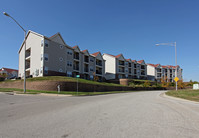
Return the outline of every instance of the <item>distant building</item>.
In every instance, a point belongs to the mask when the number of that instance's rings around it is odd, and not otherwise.
[[[6,78],[6,79],[10,79],[18,77],[18,70],[14,69],[6,68],[2,67],[0,70],[0,75]]]
[[[105,64],[105,77],[107,80],[116,79],[126,78],[131,79],[147,79],[147,68],[145,63],[144,60],[137,61],[129,59],[125,59],[123,55],[123,54],[116,55],[116,56],[109,54],[104,53],[103,55],[103,59],[106,61]]]
[[[147,64],[147,71],[148,79],[151,80],[159,82],[163,81],[168,82],[174,82],[174,78],[176,77],[175,73],[176,69],[177,66],[177,78],[178,76],[179,80],[182,80],[182,68],[181,70],[180,66],[163,65],[157,64]]]

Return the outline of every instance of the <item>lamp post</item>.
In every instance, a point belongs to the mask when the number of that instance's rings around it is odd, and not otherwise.
[[[156,44],[156,46],[165,45],[170,46],[174,46],[175,48],[175,62],[176,66],[175,73],[175,77],[177,77],[177,55],[176,42],[172,42],[170,43],[162,43]],[[178,88],[177,87],[178,85],[176,80],[176,92]]]
[[[5,12],[3,12],[4,15],[11,18],[13,21],[14,19],[14,21],[24,32],[24,93],[26,93],[26,31],[14,18],[7,13]]]

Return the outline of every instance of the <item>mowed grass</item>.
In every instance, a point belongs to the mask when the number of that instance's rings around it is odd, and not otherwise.
[[[192,90],[188,89],[186,90],[182,90],[174,91],[174,90],[166,92],[166,95],[172,96],[185,99],[199,102],[199,90]]]
[[[75,91],[62,91],[59,93],[56,91],[46,91],[30,90],[26,90],[26,94],[38,94],[42,93],[51,94],[57,94],[70,95],[77,96],[75,95],[82,96],[87,96],[91,95],[89,96],[96,95],[109,94],[122,93],[133,92],[137,92],[135,91],[116,91],[100,92],[78,92],[78,93]],[[0,88],[0,92],[15,92],[19,94],[24,94],[23,91],[23,89],[9,88]]]
[[[48,76],[46,77],[42,77],[28,78],[25,80],[30,81],[60,81],[73,82],[77,82],[77,78],[70,77],[60,76]],[[98,82],[90,80],[80,79],[79,77],[78,82],[81,83],[92,84],[99,85],[114,86],[123,86],[119,84],[110,83],[102,82]],[[24,81],[22,80],[7,80],[5,81],[1,81],[4,82],[11,82],[20,81]]]

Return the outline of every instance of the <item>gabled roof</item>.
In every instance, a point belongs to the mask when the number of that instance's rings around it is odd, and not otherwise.
[[[140,63],[140,64],[144,62],[145,64],[144,60],[140,60],[136,62],[139,63]]]
[[[132,62],[132,60],[130,59],[124,59],[127,61]]]
[[[80,53],[81,51],[78,45],[72,47],[73,49],[77,49]]]
[[[15,69],[5,68],[4,67],[0,69],[0,71],[3,71],[4,70],[8,72],[8,73],[12,73],[14,71],[18,72],[19,71]]]
[[[26,35],[26,39],[27,39],[30,33],[37,35],[41,37],[46,37],[38,33],[34,32],[30,30],[29,30]],[[23,39],[23,41],[18,52],[19,54],[25,41]]]
[[[107,55],[117,58],[121,57],[121,56],[125,59],[123,55],[124,54],[120,54],[115,56],[116,55],[107,54]]]
[[[96,52],[96,53],[91,54],[96,57],[97,56],[99,55],[97,54],[102,54],[100,52]]]
[[[82,53],[90,55],[87,49],[81,51]]]
[[[117,55],[114,57],[119,58],[120,56],[124,56],[121,54]]]
[[[82,50],[82,52],[86,52],[87,51],[88,53],[88,50],[86,49],[84,50]]]
[[[65,46],[66,44],[60,33],[59,32],[53,35],[54,36],[49,37],[50,40],[54,39],[52,38],[60,37],[61,40],[64,44]]]
[[[159,64],[149,64],[151,63],[147,64],[148,65],[155,67],[162,66]]]
[[[137,64],[137,61],[136,60],[132,60],[132,62],[136,62]]]

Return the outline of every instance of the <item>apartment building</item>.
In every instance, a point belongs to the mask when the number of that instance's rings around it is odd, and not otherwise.
[[[176,77],[175,73],[176,69],[177,66],[177,78],[178,76],[179,80],[182,80],[182,68],[181,70],[180,66],[163,65],[157,64],[147,64],[147,71],[148,79],[151,80],[159,82],[163,81],[168,82],[174,82],[174,78]]]
[[[139,79],[146,79],[147,77],[147,72],[146,74],[147,69],[146,65],[143,59],[137,62],[137,61],[129,59],[125,59],[123,55],[123,54],[116,55],[116,56],[109,54],[104,53],[103,55],[103,59],[106,60],[105,65],[105,77],[107,80],[116,79],[125,78],[134,79],[132,78]]]
[[[77,46],[71,47],[65,43],[60,33],[58,33],[50,37],[45,36],[32,31],[27,32],[26,41],[26,52],[25,56],[26,60],[26,76],[38,77],[41,76],[63,76],[76,77],[76,75],[80,75],[81,78],[88,79],[94,79],[95,76],[99,76],[98,77],[101,82],[104,78],[104,69],[105,71],[104,65],[104,61],[100,52],[92,54],[91,54],[86,50],[81,51],[79,47]],[[24,77],[24,41],[19,51],[19,72],[18,74],[20,77]]]
[[[0,70],[0,76],[1,76],[7,79],[17,78],[18,76],[18,70],[9,68],[4,68],[3,66]]]

